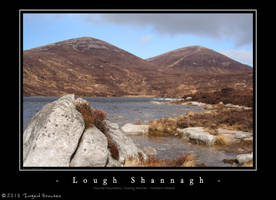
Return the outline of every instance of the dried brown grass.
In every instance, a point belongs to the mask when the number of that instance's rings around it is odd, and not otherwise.
[[[107,125],[105,121],[106,117],[106,113],[101,110],[94,109],[87,103],[78,103],[80,104],[76,104],[76,108],[82,115],[83,119],[85,123],[85,128],[88,128],[93,126],[94,125],[100,130],[104,133],[106,133],[108,130]]]
[[[117,147],[112,139],[108,134],[108,129],[105,119],[106,121],[106,113],[101,110],[94,109],[87,103],[78,103],[76,104],[76,108],[82,115],[83,119],[85,123],[85,127],[86,129],[90,127],[95,126],[102,132],[104,133],[107,139],[108,144],[108,148],[113,159],[117,160],[119,159],[119,151]]]
[[[125,165],[126,167],[130,166],[145,167],[193,167],[197,166],[195,160],[195,156],[191,153],[187,153],[189,154],[182,154],[177,158],[173,160],[163,160],[158,158],[154,156],[149,156],[148,159],[145,160],[138,155],[138,160],[135,158],[131,157],[126,160]]]
[[[198,92],[194,94],[189,95],[185,95],[184,98],[189,97],[187,96],[192,97],[192,101],[197,101],[209,104],[217,104],[222,101],[225,104],[231,103],[231,104],[244,106],[253,107],[253,99],[254,101],[253,95],[253,91],[252,89],[248,89],[240,90],[232,88],[224,88],[220,90],[213,92]]]
[[[224,128],[232,130],[237,130],[249,132],[253,132],[253,110],[241,110],[227,109],[222,107],[215,112],[205,113],[207,112],[200,113],[196,113],[190,112],[185,115],[181,115],[177,117],[171,118],[163,118],[158,120],[154,120],[149,122],[149,135],[154,136],[161,135],[165,136],[170,135],[177,136],[181,136],[179,132],[177,132],[177,128],[200,127],[204,127],[210,134],[217,135],[216,128]]]

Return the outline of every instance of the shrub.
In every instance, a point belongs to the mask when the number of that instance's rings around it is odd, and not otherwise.
[[[161,118],[163,119],[151,121],[150,123],[149,130],[149,134],[152,135],[173,135],[177,133],[177,120],[174,118]]]
[[[88,104],[87,103],[84,103],[80,104],[76,104],[76,108],[82,115],[83,119],[85,123],[85,128],[89,128],[90,127],[94,124],[93,111],[92,107]]]
[[[97,109],[93,110],[92,114],[94,122],[94,125],[100,130],[104,133],[107,133],[108,130],[107,125],[105,121],[106,117],[106,113],[100,110],[95,110]]]
[[[104,133],[106,133],[108,130],[107,125],[105,121],[106,117],[106,113],[101,110],[94,109],[87,103],[78,103],[80,104],[76,104],[76,108],[82,115],[83,119],[85,123],[85,128],[88,128],[93,126],[94,125],[100,130]]]

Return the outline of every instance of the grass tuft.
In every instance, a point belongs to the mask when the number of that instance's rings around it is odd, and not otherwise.
[[[85,123],[85,127],[86,129],[93,126],[94,125],[100,130],[104,133],[107,133],[108,130],[107,125],[105,121],[106,117],[106,113],[104,111],[100,110],[94,109],[87,103],[78,103],[77,105],[76,103],[76,108],[82,115],[83,119]]]
[[[125,164],[125,166],[129,166],[146,167],[193,167],[197,166],[195,162],[195,157],[193,154],[189,153],[187,154],[182,154],[177,158],[173,160],[163,160],[158,158],[154,156],[149,156],[148,159],[145,160],[142,158],[143,157],[138,155],[138,160],[135,158],[131,158],[133,157],[128,158]]]

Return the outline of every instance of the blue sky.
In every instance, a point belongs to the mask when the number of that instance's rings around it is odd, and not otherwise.
[[[72,38],[87,36],[100,39],[127,51],[139,57],[146,59],[175,49],[193,45],[200,45],[212,49],[241,62],[252,66],[253,58],[253,52],[252,48],[253,38],[252,39],[253,23],[252,14],[198,14],[194,13],[190,14],[185,13],[175,14],[140,14],[142,13],[122,14],[117,13],[111,14],[63,14],[59,13],[43,14],[35,14],[23,13],[23,49],[25,50]]]

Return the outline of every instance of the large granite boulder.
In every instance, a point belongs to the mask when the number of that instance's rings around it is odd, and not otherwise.
[[[86,129],[80,141],[78,148],[71,161],[70,166],[73,167],[105,167],[108,161],[109,152],[107,148],[108,146],[107,139],[105,135],[98,129],[94,126],[94,127]]]
[[[39,166],[48,167],[52,166],[55,167],[68,167],[72,155],[75,151],[78,145],[79,140],[85,128],[84,122],[82,116],[75,108],[75,104],[74,95],[66,95],[57,100],[46,105],[34,116],[23,134],[23,166],[26,167],[33,166],[37,167]]]
[[[129,158],[140,159],[146,159],[147,157],[133,142],[131,138],[125,135],[120,129],[118,124],[112,123],[107,121],[108,131],[107,133],[103,133],[96,127],[85,128],[85,124],[81,113],[76,108],[76,104],[88,103],[87,101],[80,99],[75,100],[73,95],[66,95],[57,100],[46,105],[34,116],[23,134],[23,166],[26,167],[115,167],[124,166],[125,160]],[[112,142],[112,147],[117,149],[118,153],[118,158],[114,157],[112,150],[110,148],[110,142]]]

